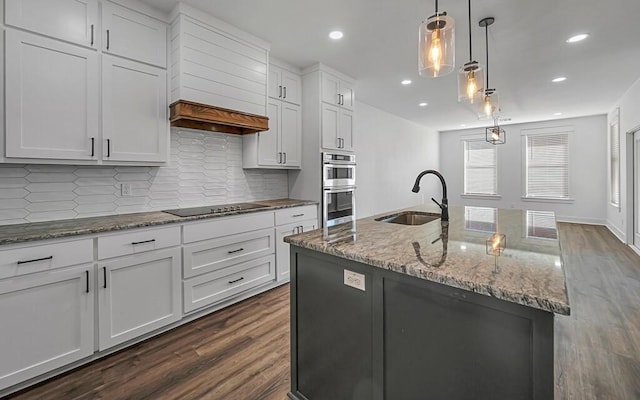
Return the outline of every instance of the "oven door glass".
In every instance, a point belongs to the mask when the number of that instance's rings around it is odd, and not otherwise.
[[[325,164],[324,165],[323,178],[324,182],[323,184],[325,187],[350,186],[355,184],[355,165]]]
[[[354,193],[353,189],[344,189],[337,191],[325,191],[324,195],[325,197],[325,220],[327,226],[331,226],[346,222],[353,220],[355,212],[354,207]]]

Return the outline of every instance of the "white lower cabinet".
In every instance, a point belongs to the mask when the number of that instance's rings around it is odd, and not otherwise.
[[[180,272],[180,248],[171,248],[137,254],[99,263],[98,268],[98,286],[99,350],[104,350],[177,321],[181,319]]]
[[[20,276],[0,281],[0,390],[91,355],[94,348],[94,305],[93,264],[87,264],[78,266]]]
[[[284,237],[295,234],[301,233],[312,230],[317,229],[318,225],[317,218],[316,219],[300,221],[299,223],[293,223],[286,225],[276,227],[276,255],[277,253],[276,264],[277,280],[281,281],[290,280],[290,257],[289,244],[284,241]]]

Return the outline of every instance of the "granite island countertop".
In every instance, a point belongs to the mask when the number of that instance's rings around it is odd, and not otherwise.
[[[570,310],[560,245],[554,215],[543,212],[520,210],[457,206],[450,206],[450,223],[442,223],[440,219],[421,225],[412,226],[376,221],[379,217],[396,213],[391,212],[357,220],[357,234],[335,242],[324,241],[322,229],[286,237],[285,241],[296,246],[328,254],[384,269],[462,289],[557,314],[570,315]],[[506,234],[506,247],[500,257],[488,255],[486,251],[486,240],[495,232]],[[439,209],[429,205],[421,205],[405,209],[440,213]]]
[[[260,208],[186,217],[181,217],[159,211],[135,213],[51,221],[0,226],[0,245],[19,243],[33,241],[68,237],[80,235],[108,232],[137,228],[185,222],[258,212],[308,205],[317,205],[318,203],[313,201],[290,199],[276,199],[274,200],[263,200],[247,202],[266,206]]]

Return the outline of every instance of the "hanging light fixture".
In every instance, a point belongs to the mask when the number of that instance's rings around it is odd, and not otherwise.
[[[471,18],[471,0],[468,0],[468,8],[469,46],[469,62],[465,63],[460,69],[458,73],[458,101],[467,101],[473,105],[478,93],[484,91],[484,74],[478,62],[473,60],[472,51]]]
[[[492,17],[488,17],[479,21],[479,25],[485,28],[486,52],[486,74],[485,87],[483,91],[478,92],[481,101],[477,101],[478,107],[478,119],[497,119],[500,110],[497,91],[489,86],[489,56],[488,33],[488,26],[492,25],[496,20]]]
[[[438,77],[443,76],[453,71],[455,64],[454,31],[455,21],[444,12],[438,12],[438,0],[435,0],[435,13],[426,20],[422,22],[419,32],[419,72],[420,76]]]
[[[485,128],[486,130],[485,140],[490,143],[494,145],[502,144],[506,143],[506,131],[498,125],[498,121],[497,117],[494,121],[494,126]]]

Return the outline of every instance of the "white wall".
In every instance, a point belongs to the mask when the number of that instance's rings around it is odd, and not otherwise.
[[[504,126],[507,133],[507,144],[498,145],[498,180],[500,199],[485,199],[462,197],[463,189],[463,139],[475,134],[484,138],[484,128],[444,132],[440,132],[440,159],[441,171],[449,184],[449,194],[450,204],[555,211],[558,220],[594,224],[606,224],[607,178],[607,121],[605,115],[531,123],[510,125]],[[551,128],[561,126],[570,127],[573,132],[569,137],[570,187],[570,196],[574,200],[569,203],[521,200],[524,193],[523,170],[523,140],[521,134],[522,130]]]
[[[274,170],[242,170],[242,136],[189,130],[172,130],[170,164],[165,167],[133,167],[0,164],[0,225],[85,217],[218,204],[265,199],[286,198],[288,194],[287,172]],[[133,189],[132,196],[122,197],[120,187],[121,183],[130,183]]]
[[[619,108],[620,128],[620,160],[621,170],[620,179],[621,185],[620,200],[620,208],[610,205],[608,196],[607,195],[606,215],[608,228],[615,234],[625,243],[629,243],[632,239],[629,237],[629,229],[634,228],[628,222],[629,208],[632,204],[627,197],[631,194],[627,184],[627,179],[632,177],[633,171],[627,168],[628,159],[627,154],[627,133],[636,130],[640,127],[640,80],[639,78],[621,98],[612,109],[607,123],[611,123],[611,117],[617,107]],[[607,177],[607,194],[609,189],[609,177]],[[640,177],[637,178],[640,183]]]
[[[357,182],[356,201],[357,218],[365,217],[415,205],[434,197],[439,201],[441,197],[441,184],[435,176],[424,176],[419,194],[411,192],[416,176],[425,169],[438,169],[439,161],[438,131],[426,128],[361,102],[355,102],[355,124],[354,128],[357,166],[356,175]]]

